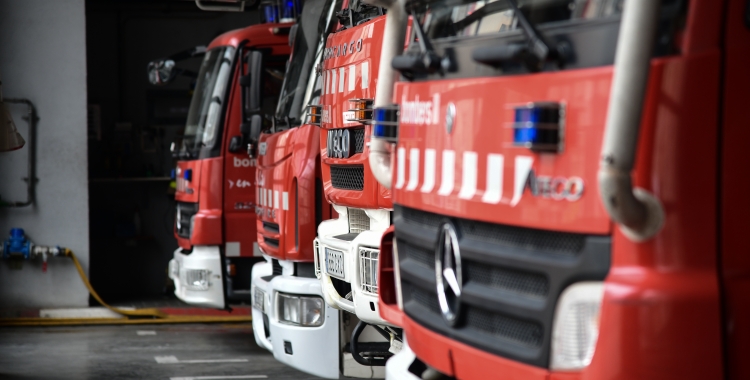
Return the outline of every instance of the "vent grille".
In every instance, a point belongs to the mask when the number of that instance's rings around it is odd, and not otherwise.
[[[483,285],[528,296],[543,298],[548,295],[549,287],[549,283],[546,276],[541,274],[500,267],[481,264],[476,262],[468,261],[466,271],[470,280]]]
[[[362,232],[370,229],[370,220],[365,211],[360,209],[348,208],[347,210],[349,229],[349,233],[354,233],[358,234]]]
[[[263,238],[265,243],[269,246],[273,247],[274,248],[278,248],[279,246],[279,240],[277,239],[269,238],[264,236]]]
[[[362,291],[373,294],[378,294],[377,270],[378,266],[379,250],[366,247],[359,247],[360,269],[360,278]]]
[[[365,131],[364,129],[354,129],[352,132],[354,136],[355,146],[355,153],[362,153],[364,149]]]
[[[337,189],[348,190],[353,190],[360,191],[364,189],[364,165],[347,165],[345,166],[331,166],[331,176],[332,186]]]
[[[499,314],[485,311],[476,307],[469,307],[466,314],[466,326],[470,328],[475,328],[481,331],[486,332],[498,337],[533,347],[539,347],[543,343],[544,331],[542,326],[536,323],[517,319]]]
[[[275,223],[267,222],[262,222],[262,223],[264,230],[268,231],[269,232],[278,234],[280,232],[279,225]]]
[[[414,261],[428,268],[435,268],[435,256],[434,252],[413,245],[408,243],[399,242],[398,247],[398,254],[404,259],[409,259]]]
[[[320,278],[321,272],[320,261],[320,244],[318,240],[314,239],[313,243],[314,253],[314,268],[316,276],[316,277]]]

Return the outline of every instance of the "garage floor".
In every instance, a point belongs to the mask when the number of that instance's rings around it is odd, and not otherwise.
[[[224,325],[206,325],[144,325],[63,327],[0,328],[0,379],[144,379],[189,380],[254,379],[316,379],[316,377],[297,371],[276,361],[270,353],[256,345],[250,324]]]

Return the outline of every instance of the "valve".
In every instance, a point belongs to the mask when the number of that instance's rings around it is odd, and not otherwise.
[[[21,228],[12,228],[8,237],[0,246],[0,256],[4,259],[14,259],[33,260],[40,256],[42,257],[42,270],[45,274],[47,270],[47,260],[49,256],[56,256],[65,255],[66,249],[58,246],[42,246],[33,244],[25,235],[25,231]]]

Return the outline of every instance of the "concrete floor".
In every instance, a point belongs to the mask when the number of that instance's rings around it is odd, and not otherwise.
[[[114,326],[57,327],[0,328],[0,379],[81,379],[155,379],[192,380],[251,379],[256,378],[279,379],[314,379],[318,378],[295,370],[276,361],[270,353],[256,345],[250,324],[223,325],[215,324],[198,325],[136,325]]]

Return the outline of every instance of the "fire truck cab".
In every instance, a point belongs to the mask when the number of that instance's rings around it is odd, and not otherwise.
[[[741,192],[750,182],[742,173],[750,163],[742,145],[750,137],[749,116],[740,104],[750,97],[748,1],[660,0],[561,0],[447,1],[385,0],[372,2],[387,8],[393,35],[406,30],[405,14],[414,16],[409,48],[404,52],[384,43],[381,66],[391,65],[400,78],[388,98],[376,98],[372,145],[385,147],[383,160],[370,162],[375,177],[392,192],[394,207],[393,225],[380,244],[379,305],[381,316],[404,328],[406,346],[387,364],[387,378],[418,379],[438,375],[463,379],[742,379],[750,377],[750,281],[745,215],[750,203]],[[380,76],[378,85],[389,86],[396,79]]]
[[[269,22],[225,33],[214,39],[208,47],[199,71],[182,141],[172,149],[178,160],[175,172],[176,186],[176,209],[175,234],[179,247],[169,265],[169,274],[175,285],[175,293],[179,299],[191,304],[224,309],[229,300],[250,302],[250,269],[260,255],[255,240],[255,161],[248,158],[246,145],[250,142],[253,115],[261,112],[248,106],[254,104],[263,109],[273,109],[276,103],[286,60],[290,52],[287,36],[292,24]],[[157,67],[175,70],[173,61]],[[260,64],[266,70],[254,77],[251,73],[257,72]],[[263,51],[263,60],[250,59]]]

